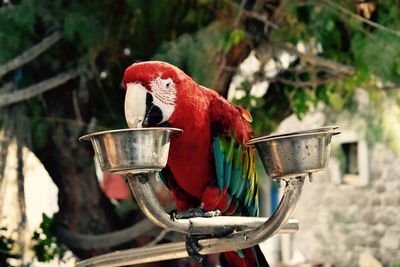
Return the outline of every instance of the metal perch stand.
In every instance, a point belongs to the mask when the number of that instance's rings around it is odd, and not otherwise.
[[[161,206],[155,195],[150,183],[150,179],[155,179],[159,166],[152,170],[149,164],[138,167],[138,159],[143,161],[143,157],[138,156],[133,158],[134,164],[126,159],[122,159],[120,153],[116,152],[116,147],[122,147],[125,152],[130,150],[129,157],[132,157],[132,150],[127,148],[136,142],[134,136],[138,135],[137,139],[143,142],[142,132],[137,129],[123,130],[116,133],[130,134],[129,139],[127,136],[117,137],[106,132],[84,136],[82,140],[91,140],[100,162],[107,170],[111,168],[106,164],[125,162],[126,166],[122,168],[127,172],[127,180],[139,206],[145,215],[154,223],[162,228],[183,233],[209,235],[229,231],[233,233],[223,238],[206,238],[199,241],[201,247],[200,254],[204,255],[237,250],[251,247],[265,240],[278,233],[295,233],[298,229],[298,224],[296,220],[289,220],[294,211],[300,196],[305,177],[312,172],[318,171],[326,166],[329,155],[329,147],[331,136],[339,132],[332,131],[337,127],[326,127],[316,130],[255,139],[251,144],[255,144],[263,162],[265,169],[270,176],[284,180],[286,183],[283,195],[277,209],[270,218],[265,218],[230,216],[221,216],[210,218],[195,218],[175,220],[171,220],[170,216]],[[141,248],[137,248],[114,252],[98,256],[79,262],[76,267],[91,266],[119,266],[137,264],[188,257],[184,241]],[[300,158],[303,152],[297,149],[301,147],[307,148],[307,158]],[[289,169],[284,164],[284,160],[292,162]],[[112,153],[110,153],[106,144],[112,144]],[[160,128],[155,128],[154,132],[159,136]],[[318,162],[309,162],[314,155]],[[169,135],[168,137],[165,144],[169,146]],[[119,171],[121,171],[121,166],[117,166]],[[155,136],[149,136],[151,140]],[[292,171],[295,164],[295,172]],[[145,134],[149,134],[148,129]]]

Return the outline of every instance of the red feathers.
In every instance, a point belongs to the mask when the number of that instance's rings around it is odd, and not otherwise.
[[[170,170],[167,178],[172,179],[180,189],[175,195],[178,206],[187,206],[178,202],[186,202],[189,196],[195,199],[199,202],[205,198],[204,193],[208,185],[216,178],[212,147],[213,138],[218,135],[230,131],[234,131],[234,135],[241,144],[249,140],[252,130],[247,121],[251,120],[250,114],[244,109],[230,103],[213,91],[197,84],[191,78],[178,68],[168,63],[156,61],[136,63],[126,69],[123,80],[125,85],[129,83],[142,83],[150,93],[151,89],[150,84],[159,78],[172,80],[176,89],[176,98],[174,110],[167,123],[172,127],[180,128],[184,130],[182,134],[172,139],[168,164]],[[188,196],[183,196],[184,192]],[[176,196],[180,194],[182,197]]]
[[[163,62],[153,61],[133,64],[125,71],[124,80],[125,86],[130,83],[141,83],[147,91],[146,103],[148,100],[153,107],[161,97],[161,93],[171,93],[170,88],[174,90],[173,111],[167,121],[169,126],[183,129],[183,133],[173,138],[171,142],[168,165],[162,172],[174,196],[177,208],[181,210],[202,206],[203,210],[212,210],[219,209],[226,215],[233,214],[246,207],[252,207],[252,213],[245,211],[245,214],[254,214],[258,209],[257,197],[245,198],[243,194],[232,195],[233,191],[229,192],[229,188],[220,188],[217,182],[216,165],[213,144],[217,137],[228,137],[236,147],[240,147],[237,152],[233,152],[233,145],[229,155],[221,155],[227,158],[222,159],[230,161],[226,170],[227,175],[236,171],[234,179],[239,179],[243,177],[253,183],[246,181],[242,187],[257,188],[254,183],[250,178],[250,170],[254,165],[254,150],[247,148],[245,144],[249,139],[252,133],[252,127],[247,123],[251,121],[251,115],[244,109],[230,103],[220,96],[216,92],[199,85],[183,72],[174,66]],[[245,251],[244,258],[233,252],[231,260],[235,266],[253,266],[256,261],[251,249]],[[238,162],[242,162],[243,166],[235,166],[238,170],[234,170],[234,166]],[[240,159],[243,154],[249,156],[250,152],[252,157]],[[250,196],[257,196],[255,188]],[[171,81],[171,87],[166,87],[167,81]],[[154,87],[154,81],[161,81],[156,85],[159,87]],[[254,257],[249,262],[247,257]],[[162,105],[159,110],[164,111]],[[157,94],[154,89],[160,90]],[[232,163],[235,156],[236,162]],[[238,171],[242,168],[243,172]],[[239,183],[236,188],[239,189]]]
[[[163,79],[172,78],[176,82],[190,78],[182,71],[178,68],[170,64],[164,62],[158,61],[148,61],[150,62],[135,63],[128,67],[125,71],[123,79],[123,83],[126,89],[126,84],[133,82],[135,83],[137,82],[141,83],[151,92],[150,82],[154,80],[159,77]]]

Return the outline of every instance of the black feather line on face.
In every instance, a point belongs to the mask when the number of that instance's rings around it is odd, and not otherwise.
[[[146,113],[144,114],[147,114],[150,108],[153,104],[153,96],[149,93],[147,93],[146,96]]]
[[[147,93],[146,98],[146,110],[143,124],[147,126],[154,126],[160,123],[163,119],[163,115],[161,109],[157,106],[153,104],[153,96],[149,93]]]

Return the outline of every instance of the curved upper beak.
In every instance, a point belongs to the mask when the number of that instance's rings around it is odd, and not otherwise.
[[[127,84],[127,90],[125,98],[125,116],[127,123],[130,128],[140,128],[144,126],[153,126],[161,123],[163,119],[163,115],[161,109],[156,105],[154,103],[153,95],[149,92],[146,89],[143,85],[137,83],[133,84]]]
[[[128,83],[125,98],[124,110],[125,114],[125,118],[127,122],[129,128],[142,128],[146,112],[146,96],[148,92],[144,86],[138,83]]]

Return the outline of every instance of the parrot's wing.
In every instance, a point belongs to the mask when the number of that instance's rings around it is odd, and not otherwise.
[[[252,130],[247,121],[251,118],[248,112],[243,109],[231,104],[219,96],[212,101],[211,110],[212,108],[211,120],[213,132],[213,148],[217,180],[218,186],[221,191],[227,190],[231,198],[242,206],[246,215],[253,216],[258,216],[259,211],[258,198],[258,180],[255,165],[254,148],[246,145]]]
[[[243,144],[242,145],[238,145],[234,137],[223,136],[219,136],[214,139],[213,148],[218,186],[222,192],[226,188],[229,194],[229,195],[243,206],[247,214],[251,216],[258,216],[258,198],[257,177],[255,169],[254,150]]]

